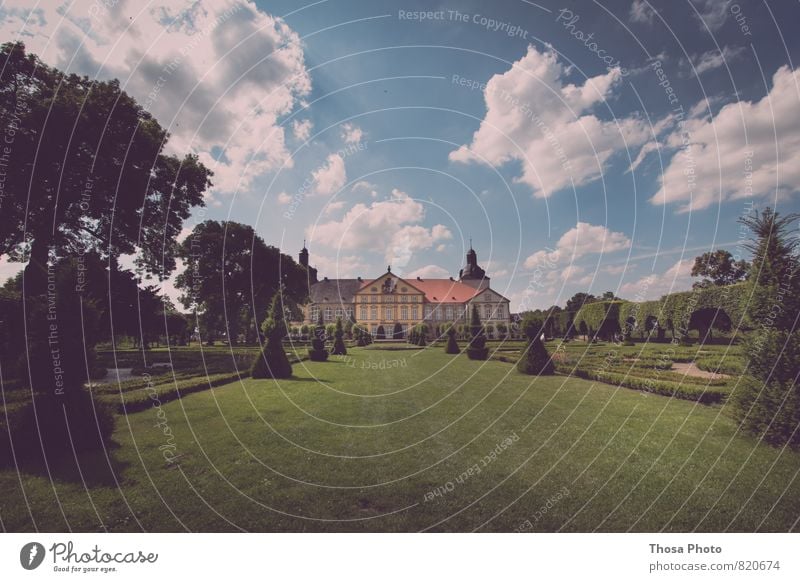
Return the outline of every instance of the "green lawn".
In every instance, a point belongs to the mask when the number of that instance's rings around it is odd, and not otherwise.
[[[445,355],[442,348],[392,351],[372,348],[351,350],[349,360],[295,364],[295,378],[280,382],[247,380],[210,389],[118,419],[110,462],[101,454],[80,458],[80,473],[73,462],[50,466],[52,483],[44,467],[0,471],[0,518],[4,530],[155,531],[417,531],[511,531],[521,527],[538,531],[690,531],[795,531],[800,513],[800,453],[758,445],[752,437],[738,436],[724,409],[562,376],[537,379],[520,375],[510,364],[495,361],[477,362]],[[178,463],[165,462],[174,453]]]

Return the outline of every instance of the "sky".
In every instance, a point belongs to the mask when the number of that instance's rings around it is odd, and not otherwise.
[[[738,217],[769,205],[783,212],[800,211],[800,77],[796,69],[800,44],[791,26],[800,10],[796,3],[710,0],[529,1],[525,0],[431,2],[332,0],[309,2],[73,0],[69,1],[0,0],[0,41],[22,40],[48,64],[99,79],[115,78],[172,133],[167,149],[176,153],[195,152],[215,173],[205,208],[193,212],[182,236],[203,219],[233,220],[250,224],[270,244],[295,257],[305,241],[321,277],[377,277],[390,265],[399,276],[456,277],[471,243],[495,290],[511,299],[513,312],[562,304],[578,290],[642,301],[691,287],[694,256],[721,248],[746,259]],[[20,269],[0,256],[0,280]],[[170,280],[161,287],[174,298],[178,296]]]

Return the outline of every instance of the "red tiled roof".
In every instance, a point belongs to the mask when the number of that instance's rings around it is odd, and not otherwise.
[[[422,279],[420,280],[409,280],[410,284],[424,293],[427,301],[438,303],[463,303],[469,300],[478,293],[479,290],[475,288],[460,282],[448,279]]]
[[[463,303],[469,300],[480,292],[480,290],[455,280],[447,279],[400,279],[404,281],[410,286],[424,293],[427,301],[437,303]],[[374,284],[377,279],[373,280],[365,281],[360,285],[360,290]]]

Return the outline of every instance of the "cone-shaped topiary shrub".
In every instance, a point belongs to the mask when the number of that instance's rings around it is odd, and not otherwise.
[[[517,363],[517,368],[519,372],[530,375],[550,375],[554,374],[554,366],[545,346],[541,339],[542,331],[542,325],[540,320],[530,320],[524,323],[524,330],[528,340],[527,345],[522,355]]]
[[[471,338],[466,351],[469,359],[476,360],[485,360],[488,356],[489,348],[485,346],[486,339],[476,305],[472,305],[472,310],[470,326],[470,332]]]
[[[338,318],[335,326],[333,347],[331,353],[334,355],[346,355],[347,351],[343,338],[344,334],[343,326],[341,318]]]
[[[251,371],[251,376],[256,379],[267,378],[289,378],[292,374],[292,368],[283,346],[283,339],[287,332],[281,299],[280,289],[272,298],[268,317],[261,326],[266,339],[261,355],[254,361]]]
[[[461,350],[460,349],[456,340],[456,331],[455,326],[452,326],[446,331],[448,338],[445,350],[446,354],[459,354]]]
[[[322,313],[320,312],[317,324],[312,334],[311,347],[308,351],[309,359],[313,361],[326,361],[328,358],[328,353],[325,347],[326,334],[325,330],[325,326],[323,322]]]

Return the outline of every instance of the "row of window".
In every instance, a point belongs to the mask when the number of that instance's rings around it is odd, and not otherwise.
[[[326,321],[334,321],[339,318],[344,320],[351,319],[354,314],[353,308],[336,308],[326,307],[323,312],[323,319]],[[317,321],[319,317],[320,311],[319,307],[311,307],[310,312],[310,320],[313,322]]]
[[[428,320],[445,321],[452,321],[456,319],[469,319],[469,306],[457,306],[449,305],[441,306],[426,305],[424,309],[424,318]],[[400,320],[419,320],[419,307],[415,305],[410,306],[400,305],[396,312],[394,307],[383,307],[383,320],[393,321],[397,312]],[[501,303],[495,305],[485,304],[477,306],[479,314],[484,320],[497,319],[506,319],[505,305]],[[323,320],[328,321],[334,321],[338,318],[349,319],[353,317],[354,312],[353,308],[336,308],[326,307],[323,312]],[[379,313],[377,305],[366,306],[362,305],[359,310],[359,321],[379,320]],[[320,311],[319,307],[310,307],[310,320],[313,322],[318,320]]]
[[[360,303],[397,303],[395,302],[404,303],[419,303],[422,295],[360,295]]]

